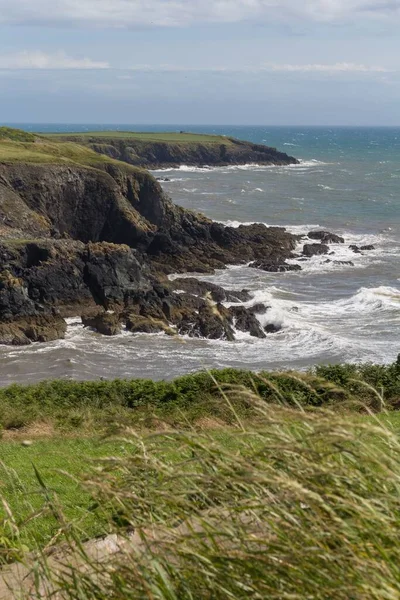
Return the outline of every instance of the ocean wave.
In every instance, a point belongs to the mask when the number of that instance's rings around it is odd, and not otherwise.
[[[299,159],[299,164],[277,165],[274,164],[266,165],[255,163],[251,163],[240,165],[215,166],[205,165],[202,167],[196,166],[180,165],[179,167],[159,169],[151,172],[156,174],[170,172],[205,173],[214,172],[228,173],[234,171],[261,171],[273,169],[275,170],[284,169],[282,170],[292,169],[300,171],[306,170],[320,166],[332,164],[315,159],[311,159],[307,160]]]

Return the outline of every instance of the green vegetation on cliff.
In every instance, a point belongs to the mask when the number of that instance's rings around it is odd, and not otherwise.
[[[0,162],[11,163],[58,164],[66,164],[70,163],[90,167],[95,167],[100,168],[105,165],[112,164],[116,164],[123,169],[129,169],[129,167],[106,156],[97,153],[87,147],[71,142],[63,142],[51,141],[40,136],[8,128],[0,128]]]
[[[85,142],[90,138],[105,138],[120,139],[124,140],[129,139],[137,140],[143,142],[160,142],[186,144],[189,143],[214,144],[221,144],[229,145],[233,144],[231,138],[225,136],[206,134],[198,134],[182,132],[178,133],[172,132],[138,132],[116,131],[95,131],[97,132],[73,133],[61,133],[45,134],[45,137],[52,139],[81,139]]]

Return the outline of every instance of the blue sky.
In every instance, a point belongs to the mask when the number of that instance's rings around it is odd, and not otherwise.
[[[400,125],[400,0],[0,0],[0,121],[6,122],[247,124],[308,125]]]

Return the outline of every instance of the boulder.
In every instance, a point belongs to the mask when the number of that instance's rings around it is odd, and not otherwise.
[[[229,312],[220,303],[214,307],[206,304],[196,313],[184,318],[178,328],[179,333],[185,335],[192,337],[200,337],[208,339],[214,339],[231,341],[235,340],[233,328],[227,319]]]
[[[278,263],[271,262],[267,260],[260,259],[251,263],[249,266],[252,268],[255,268],[269,272],[279,272],[298,271],[302,270],[300,265],[293,265],[286,262]]]
[[[265,338],[266,336],[261,327],[259,322],[256,317],[254,312],[250,312],[249,310],[244,307],[240,306],[229,307],[229,312],[233,319],[233,323],[236,328],[237,329],[244,332],[249,332],[252,337]]]
[[[324,244],[305,244],[303,248],[303,254],[308,257],[311,257],[315,255],[321,255],[328,254],[329,250],[328,246]]]
[[[259,303],[247,308],[247,311],[252,314],[259,314],[261,315],[266,313],[271,307],[267,306],[262,303]]]
[[[365,251],[375,250],[377,248],[373,245],[365,245],[360,247],[360,250]]]
[[[320,240],[324,244],[336,243],[336,244],[345,242],[344,238],[330,232],[321,230],[322,231],[312,231],[307,234],[310,239]]]
[[[119,315],[115,313],[101,312],[91,317],[82,316],[82,322],[85,327],[90,327],[94,329],[99,333],[103,335],[109,336],[113,336],[118,335],[121,331],[121,325]]]
[[[361,249],[356,245],[352,244],[354,245],[350,245],[349,248],[350,249],[354,252],[357,253],[361,253]]]
[[[280,325],[275,324],[271,323],[272,324],[268,324],[264,327],[264,331],[268,334],[272,334],[277,333],[282,330],[282,326]]]

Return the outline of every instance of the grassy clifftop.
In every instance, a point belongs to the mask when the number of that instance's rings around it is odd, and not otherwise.
[[[88,167],[100,168],[112,164],[117,164],[121,168],[129,168],[107,156],[99,154],[88,147],[77,143],[66,141],[60,142],[56,139],[51,140],[39,135],[28,133],[22,130],[0,127],[0,162],[9,163],[57,164],[66,164],[70,163]]]
[[[196,166],[213,166],[242,165],[252,163],[267,165],[283,165],[298,164],[297,159],[279,151],[275,148],[223,136],[187,133],[155,132],[108,132],[94,132],[46,135],[47,139],[52,140],[72,142],[87,146],[97,152],[133,165],[153,169],[169,167],[177,167],[181,165]]]
[[[106,131],[102,132],[96,132],[53,134],[47,134],[45,137],[57,139],[81,139],[85,142],[92,138],[128,139],[132,139],[144,142],[158,142],[188,144],[189,143],[215,144],[222,144],[230,145],[233,143],[231,139],[225,136],[205,134],[198,134],[182,132],[138,132],[116,131]]]

